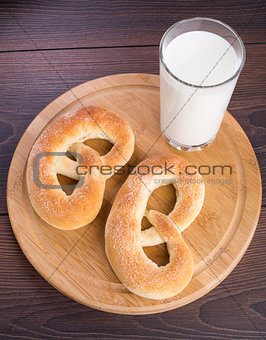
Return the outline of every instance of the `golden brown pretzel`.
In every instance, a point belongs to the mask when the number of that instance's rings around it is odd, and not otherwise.
[[[170,297],[181,291],[191,279],[193,271],[193,260],[189,248],[184,241],[180,232],[193,221],[201,210],[204,198],[204,184],[201,180],[201,176],[197,173],[192,175],[186,173],[186,168],[189,164],[186,160],[173,154],[164,154],[150,157],[139,164],[136,169],[145,166],[150,169],[149,173],[143,174],[138,173],[130,175],[119,191],[117,195],[108,218],[105,230],[105,244],[107,257],[114,271],[122,283],[132,292],[141,296],[153,299],[162,299]],[[177,190],[177,202],[172,212],[167,216],[155,211],[146,212],[146,216],[153,226],[153,227],[141,233],[141,221],[145,213],[147,202],[151,192],[158,187],[172,182]],[[146,256],[142,248],[143,245],[151,245],[166,242],[169,254],[169,263],[165,266],[159,267]],[[165,162],[168,166],[173,166],[171,170],[174,175],[165,171],[159,175],[152,174],[151,169],[157,166],[164,167]]]
[[[36,212],[44,221],[57,228],[71,230],[84,226],[94,220],[98,213],[102,204],[106,179],[113,175],[116,165],[122,166],[129,161],[134,149],[134,135],[128,123],[114,113],[106,109],[95,106],[89,106],[74,113],[66,114],[58,119],[41,134],[34,144],[29,156],[27,170],[27,184],[29,196],[33,207]],[[45,152],[66,152],[68,151],[77,153],[83,157],[83,163],[87,168],[87,173],[84,177],[84,185],[74,189],[72,194],[68,196],[61,188],[47,188],[47,186],[59,185],[57,174],[61,174],[79,181],[80,177],[76,171],[77,162],[65,156],[58,156],[54,155],[41,157],[38,162],[39,170],[38,180],[44,187],[40,187],[33,178],[34,170],[34,161],[39,154]],[[107,139],[114,145],[109,153],[101,157],[96,151],[87,146],[82,142],[93,138]],[[101,174],[99,169],[102,165],[108,165],[113,171],[108,176]]]

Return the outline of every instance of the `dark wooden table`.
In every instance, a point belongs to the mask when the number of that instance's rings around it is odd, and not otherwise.
[[[6,208],[6,184],[9,165],[16,146],[22,134],[34,117],[50,102],[69,88],[98,77],[119,73],[134,72],[158,73],[158,44],[163,33],[171,24],[182,19],[195,16],[213,17],[226,22],[238,31],[246,45],[247,60],[230,104],[229,109],[245,130],[256,152],[262,174],[265,179],[266,77],[266,9],[263,0],[218,1],[204,0],[194,1],[160,0],[129,1],[109,0],[11,1],[1,1],[0,24],[0,96],[1,100],[0,113],[0,299],[0,338],[33,339],[155,339],[261,339],[266,338],[266,260],[265,199],[257,230],[248,250],[238,265],[224,283],[200,299],[182,308],[157,315],[137,316],[125,316],[106,313],[88,308],[69,299],[51,286],[34,270],[21,251],[12,232]]]

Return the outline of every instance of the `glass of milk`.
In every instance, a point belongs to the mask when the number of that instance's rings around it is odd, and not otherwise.
[[[237,33],[229,26],[217,20],[206,18],[194,18],[178,22],[169,28],[161,39],[160,46],[160,117],[161,131],[171,145],[182,151],[193,151],[200,150],[211,144],[214,140],[219,130],[224,115],[236,84],[237,80],[245,62],[245,47]]]

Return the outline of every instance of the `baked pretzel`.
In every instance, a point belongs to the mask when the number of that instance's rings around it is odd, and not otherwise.
[[[162,299],[172,297],[184,289],[191,279],[193,272],[193,260],[191,252],[182,237],[181,233],[196,217],[200,211],[203,203],[205,186],[201,179],[200,173],[188,174],[188,162],[179,156],[172,154],[164,154],[150,157],[139,164],[135,170],[135,174],[129,176],[119,191],[114,202],[106,224],[105,233],[105,246],[108,259],[114,271],[122,283],[133,293],[151,299]],[[152,191],[158,187],[172,183],[176,189],[177,199],[174,209],[168,216],[153,210],[145,212],[147,202]],[[159,267],[145,255],[142,246],[153,245],[166,241],[169,254],[169,264]],[[165,164],[171,166],[171,170],[174,174],[165,171],[158,175],[152,174],[152,170],[159,166],[163,168]],[[141,222],[144,214],[154,227],[141,232]],[[137,170],[145,167],[150,169],[149,173],[142,174]]]
[[[69,113],[61,117],[48,127],[39,137],[34,144],[29,156],[27,170],[27,186],[30,200],[35,211],[47,223],[59,229],[71,230],[79,228],[93,221],[101,208],[105,187],[106,179],[113,175],[115,171],[115,166],[121,166],[128,162],[133,152],[134,146],[134,135],[128,123],[114,113],[106,109],[95,106],[89,106],[74,113]],[[81,177],[77,171],[78,162],[71,159],[64,154],[67,152],[71,152],[80,156],[84,167],[88,170],[81,169],[81,173],[88,172],[83,177],[84,184],[75,188],[71,195],[67,195],[61,188],[57,178],[57,173],[77,180]],[[94,138],[108,139],[114,145],[109,153],[101,157],[96,151],[87,146],[82,142]],[[102,174],[100,170],[101,165],[106,165],[112,170],[109,175]],[[44,154],[38,160],[38,164],[34,163],[40,153],[50,153],[61,152],[63,155],[51,154]],[[34,176],[34,171],[38,165],[38,184]]]

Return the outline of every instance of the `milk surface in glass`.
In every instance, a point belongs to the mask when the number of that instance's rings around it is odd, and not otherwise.
[[[206,143],[215,138],[218,131],[238,78],[236,77],[222,85],[211,87],[206,87],[220,84],[228,80],[238,69],[241,61],[238,57],[233,47],[223,38],[216,34],[205,31],[192,31],[180,35],[176,37],[169,43],[164,52],[164,63],[170,72],[167,72],[164,66],[160,62],[161,131],[171,140],[185,146],[196,146]],[[205,88],[197,87],[204,86]]]

